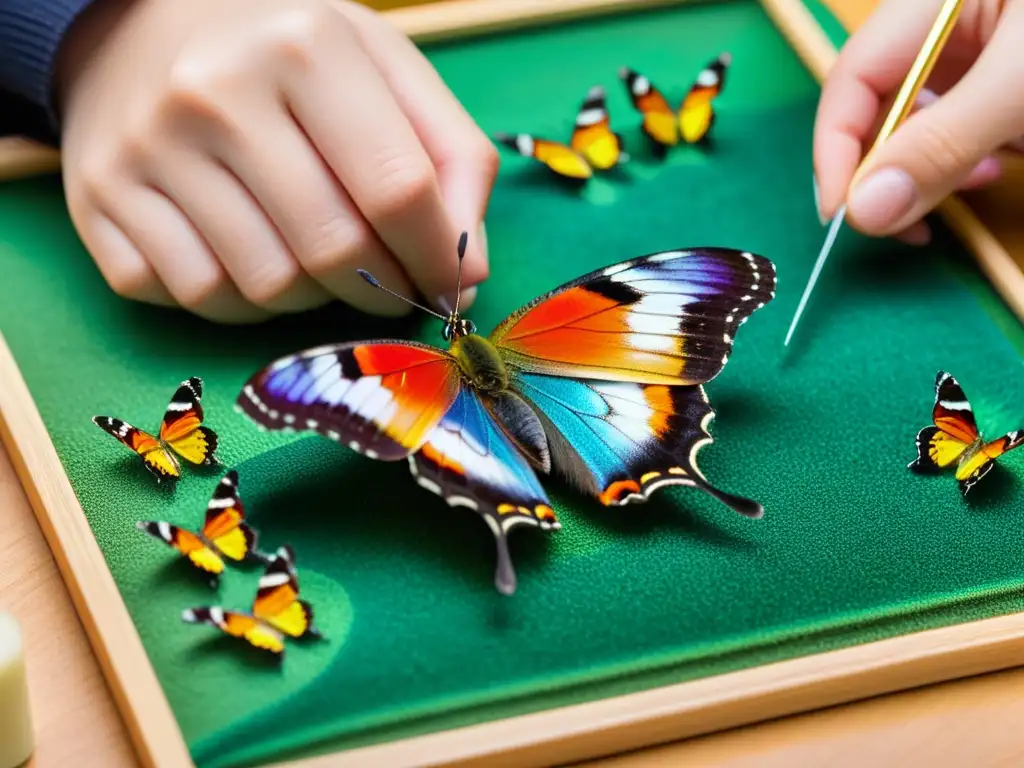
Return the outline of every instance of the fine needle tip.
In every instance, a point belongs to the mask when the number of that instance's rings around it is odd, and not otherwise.
[[[832,220],[825,240],[820,251],[809,279],[799,303],[784,341],[784,347],[787,347],[792,337],[822,270],[824,264],[832,248],[845,217],[846,209],[844,204],[837,212]]]

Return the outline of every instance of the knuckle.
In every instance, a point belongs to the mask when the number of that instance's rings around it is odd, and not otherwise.
[[[301,275],[297,265],[293,263],[283,265],[268,263],[254,269],[245,285],[240,286],[243,296],[255,305],[263,307],[273,306],[293,288]]]
[[[123,262],[110,266],[105,276],[108,284],[115,294],[123,298],[135,300],[140,299],[149,294],[156,281],[155,275],[151,268],[144,262],[140,260],[136,262]]]
[[[475,167],[479,168],[489,182],[493,182],[496,178],[499,170],[500,162],[500,156],[494,144],[484,139],[481,139],[474,143],[470,151],[470,156],[473,160]]]
[[[324,277],[336,271],[345,264],[352,262],[368,249],[371,239],[369,230],[352,220],[333,219],[316,228],[299,259],[304,269],[312,276],[317,278]]]
[[[229,129],[234,127],[234,122],[228,114],[229,94],[241,92],[244,88],[242,67],[236,65],[226,56],[221,59],[207,59],[199,57],[187,57],[177,62],[171,67],[162,96],[157,107],[157,118],[173,130],[184,121],[194,124]]]
[[[69,207],[76,208],[106,209],[114,197],[112,190],[114,174],[113,170],[114,164],[105,153],[96,152],[88,155],[80,161],[72,182],[68,184],[68,199]]]
[[[205,275],[193,275],[188,282],[178,287],[175,293],[175,299],[184,307],[195,312],[203,309],[208,306],[211,302],[222,290],[226,283],[225,276],[212,271]]]
[[[426,159],[417,159],[407,156],[399,156],[380,164],[380,177],[374,191],[368,194],[366,205],[366,213],[371,220],[391,220],[402,216],[415,209],[433,194],[436,182],[433,169]]]
[[[307,6],[295,7],[277,17],[270,39],[270,45],[273,52],[283,60],[303,70],[310,68],[314,62],[322,40],[329,37],[332,45],[345,44],[348,40],[338,36],[350,35],[351,31],[343,16],[334,8],[328,4],[315,4]]]

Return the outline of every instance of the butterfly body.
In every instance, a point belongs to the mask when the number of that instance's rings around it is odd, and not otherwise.
[[[249,379],[236,402],[240,410],[265,429],[310,429],[377,460],[407,459],[417,483],[454,505],[479,512],[497,539],[496,586],[507,595],[516,588],[506,540],[509,530],[522,525],[554,530],[560,527],[537,473],[556,472],[576,488],[608,507],[643,501],[665,484],[698,487],[745,516],[760,517],[760,504],[713,488],[696,467],[696,452],[712,440],[706,429],[714,415],[701,385],[718,374],[726,362],[737,327],[774,296],[775,268],[763,257],[733,249],[699,248],[656,253],[597,270],[545,294],[509,316],[486,339],[455,312],[444,323],[445,350],[414,342],[394,340],[343,343],[308,350],[275,361]]]
[[[524,133],[511,134],[505,133],[496,133],[494,139],[525,157],[531,157],[546,166],[551,172],[565,180],[577,183],[583,183],[594,175],[595,170],[606,171],[629,159],[623,148],[624,144],[621,135],[611,131],[604,88],[595,85],[588,93],[577,114],[569,145]]]
[[[141,521],[136,525],[139,530],[161,541],[187,559],[196,567],[210,575],[212,583],[216,584],[219,576],[225,569],[225,558],[240,562],[250,556],[262,557],[256,552],[257,534],[244,520],[244,507],[238,492],[238,476],[236,470],[230,470],[218,483],[208,503],[204,524],[199,531],[193,532],[165,521]]]
[[[935,402],[932,414],[934,425],[920,429],[916,441],[918,457],[908,465],[911,470],[920,473],[932,473],[955,467],[954,475],[964,496],[991,470],[997,458],[1024,443],[1024,430],[1012,431],[992,441],[986,441],[978,429],[972,408],[957,380],[948,373],[941,371],[936,375]]]
[[[647,77],[627,67],[620,69],[620,77],[625,84],[634,107],[643,115],[642,129],[659,156],[663,156],[669,148],[678,144],[680,140],[688,144],[695,144],[707,138],[716,118],[713,103],[724,87],[726,73],[732,58],[728,53],[723,53],[705,67],[699,74],[678,108],[674,110],[666,99]]]
[[[163,480],[176,481],[181,475],[180,457],[195,465],[212,465],[218,463],[214,455],[219,441],[216,433],[208,427],[202,426],[203,412],[201,405],[202,381],[196,376],[181,383],[170,400],[161,423],[158,435],[154,436],[120,419],[107,416],[97,416],[92,419],[96,425],[141,457],[145,466],[156,478],[158,483]]]
[[[195,607],[182,612],[182,620],[187,623],[208,624],[231,636],[243,638],[253,646],[283,657],[285,637],[299,638],[320,637],[320,632],[313,624],[313,610],[309,603],[298,598],[299,590],[294,554],[290,547],[284,545],[272,558],[260,580],[256,596],[250,612],[231,611],[218,606]]]

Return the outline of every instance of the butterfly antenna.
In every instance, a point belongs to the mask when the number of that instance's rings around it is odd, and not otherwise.
[[[384,286],[374,277],[368,272],[360,268],[356,270],[362,278],[371,285],[403,301],[428,313],[442,320],[448,320],[445,316],[438,313],[415,302],[398,293],[391,290]]]
[[[458,247],[458,270],[456,300],[454,314],[457,318],[458,315],[461,294],[461,278],[463,261],[468,239],[468,233],[463,231],[460,236]]]

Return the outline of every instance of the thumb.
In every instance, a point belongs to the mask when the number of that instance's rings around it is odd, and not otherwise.
[[[1024,58],[1019,55],[1020,40],[1024,38],[1024,3],[1008,4],[999,27],[970,70],[956,85],[940,98],[914,114],[870,157],[847,197],[847,215],[857,229],[872,235],[892,235],[915,223],[968,180],[974,170],[1001,146],[1024,133]]]

